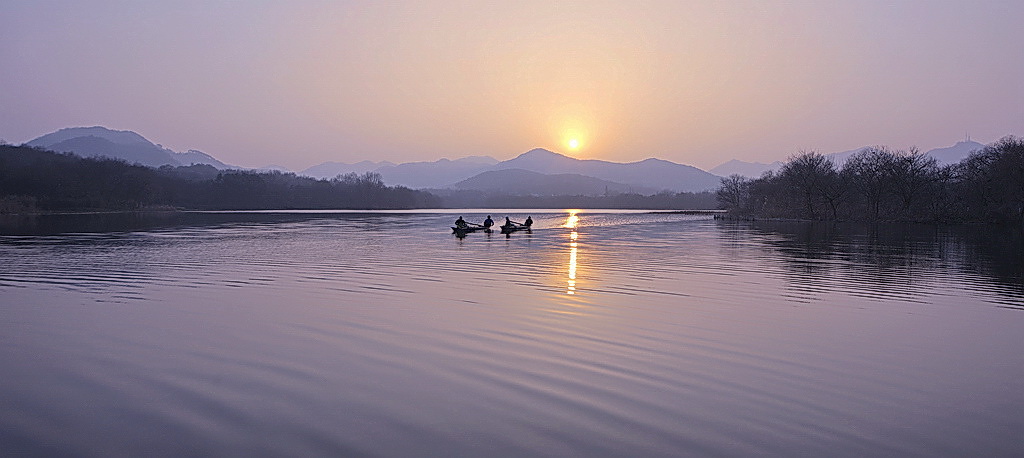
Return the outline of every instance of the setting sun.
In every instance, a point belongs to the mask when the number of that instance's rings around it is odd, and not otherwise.
[[[568,140],[567,144],[570,149],[575,150],[579,148],[579,140],[574,138]]]

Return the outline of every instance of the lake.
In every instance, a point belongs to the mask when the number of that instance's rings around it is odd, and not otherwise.
[[[458,215],[479,223],[485,212],[304,212],[71,215],[0,219],[0,449],[6,454],[104,456],[1024,456],[1024,246],[1020,231],[985,227],[727,222],[700,215],[635,212],[491,210],[496,221],[535,219],[533,233],[453,235],[449,227]]]

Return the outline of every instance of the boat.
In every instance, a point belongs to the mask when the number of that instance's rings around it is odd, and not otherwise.
[[[501,234],[510,234],[521,230],[525,230],[530,232],[530,226],[523,225],[517,224],[511,225],[504,225],[500,226]]]
[[[482,231],[486,233],[492,233],[491,229],[487,228],[483,226],[469,226],[463,227],[451,226],[453,233],[460,234],[466,234],[479,231]]]

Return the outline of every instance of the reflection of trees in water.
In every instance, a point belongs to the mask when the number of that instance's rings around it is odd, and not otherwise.
[[[1016,229],[1004,227],[964,227],[958,228],[959,236],[964,240],[965,252],[965,262],[978,272],[983,274],[1024,296],[1024,229]]]
[[[853,286],[852,290],[868,290],[874,295],[912,299],[926,293],[922,288],[931,288],[938,282],[949,284],[963,279],[964,274],[976,274],[994,282],[1002,293],[1011,295],[1019,303],[1024,297],[1024,239],[1021,231],[999,226],[941,226],[917,224],[874,224],[756,221],[752,222],[723,222],[726,247],[745,245],[754,240],[781,261],[791,285],[803,290],[825,289],[832,290]]]
[[[29,215],[0,215],[0,235],[52,235],[66,233],[93,233],[142,231],[194,224],[204,219],[210,221],[224,216],[173,212],[120,212],[114,213],[49,214]]]

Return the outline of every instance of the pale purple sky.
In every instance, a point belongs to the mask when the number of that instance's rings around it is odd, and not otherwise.
[[[844,1],[502,2],[180,1],[6,0],[0,6],[0,139],[16,144],[64,127],[98,125],[137,132],[174,150],[200,149],[228,163],[252,167],[277,164],[298,170],[326,161],[390,160],[396,162],[481,155],[507,159],[536,146],[580,157],[632,162],[653,156],[708,169],[729,159],[769,162],[803,150],[840,151],[868,145],[929,149],[953,144],[969,132],[975,140],[988,143],[1008,134],[1024,135],[1024,1]],[[581,142],[577,152],[567,146],[570,136]]]

